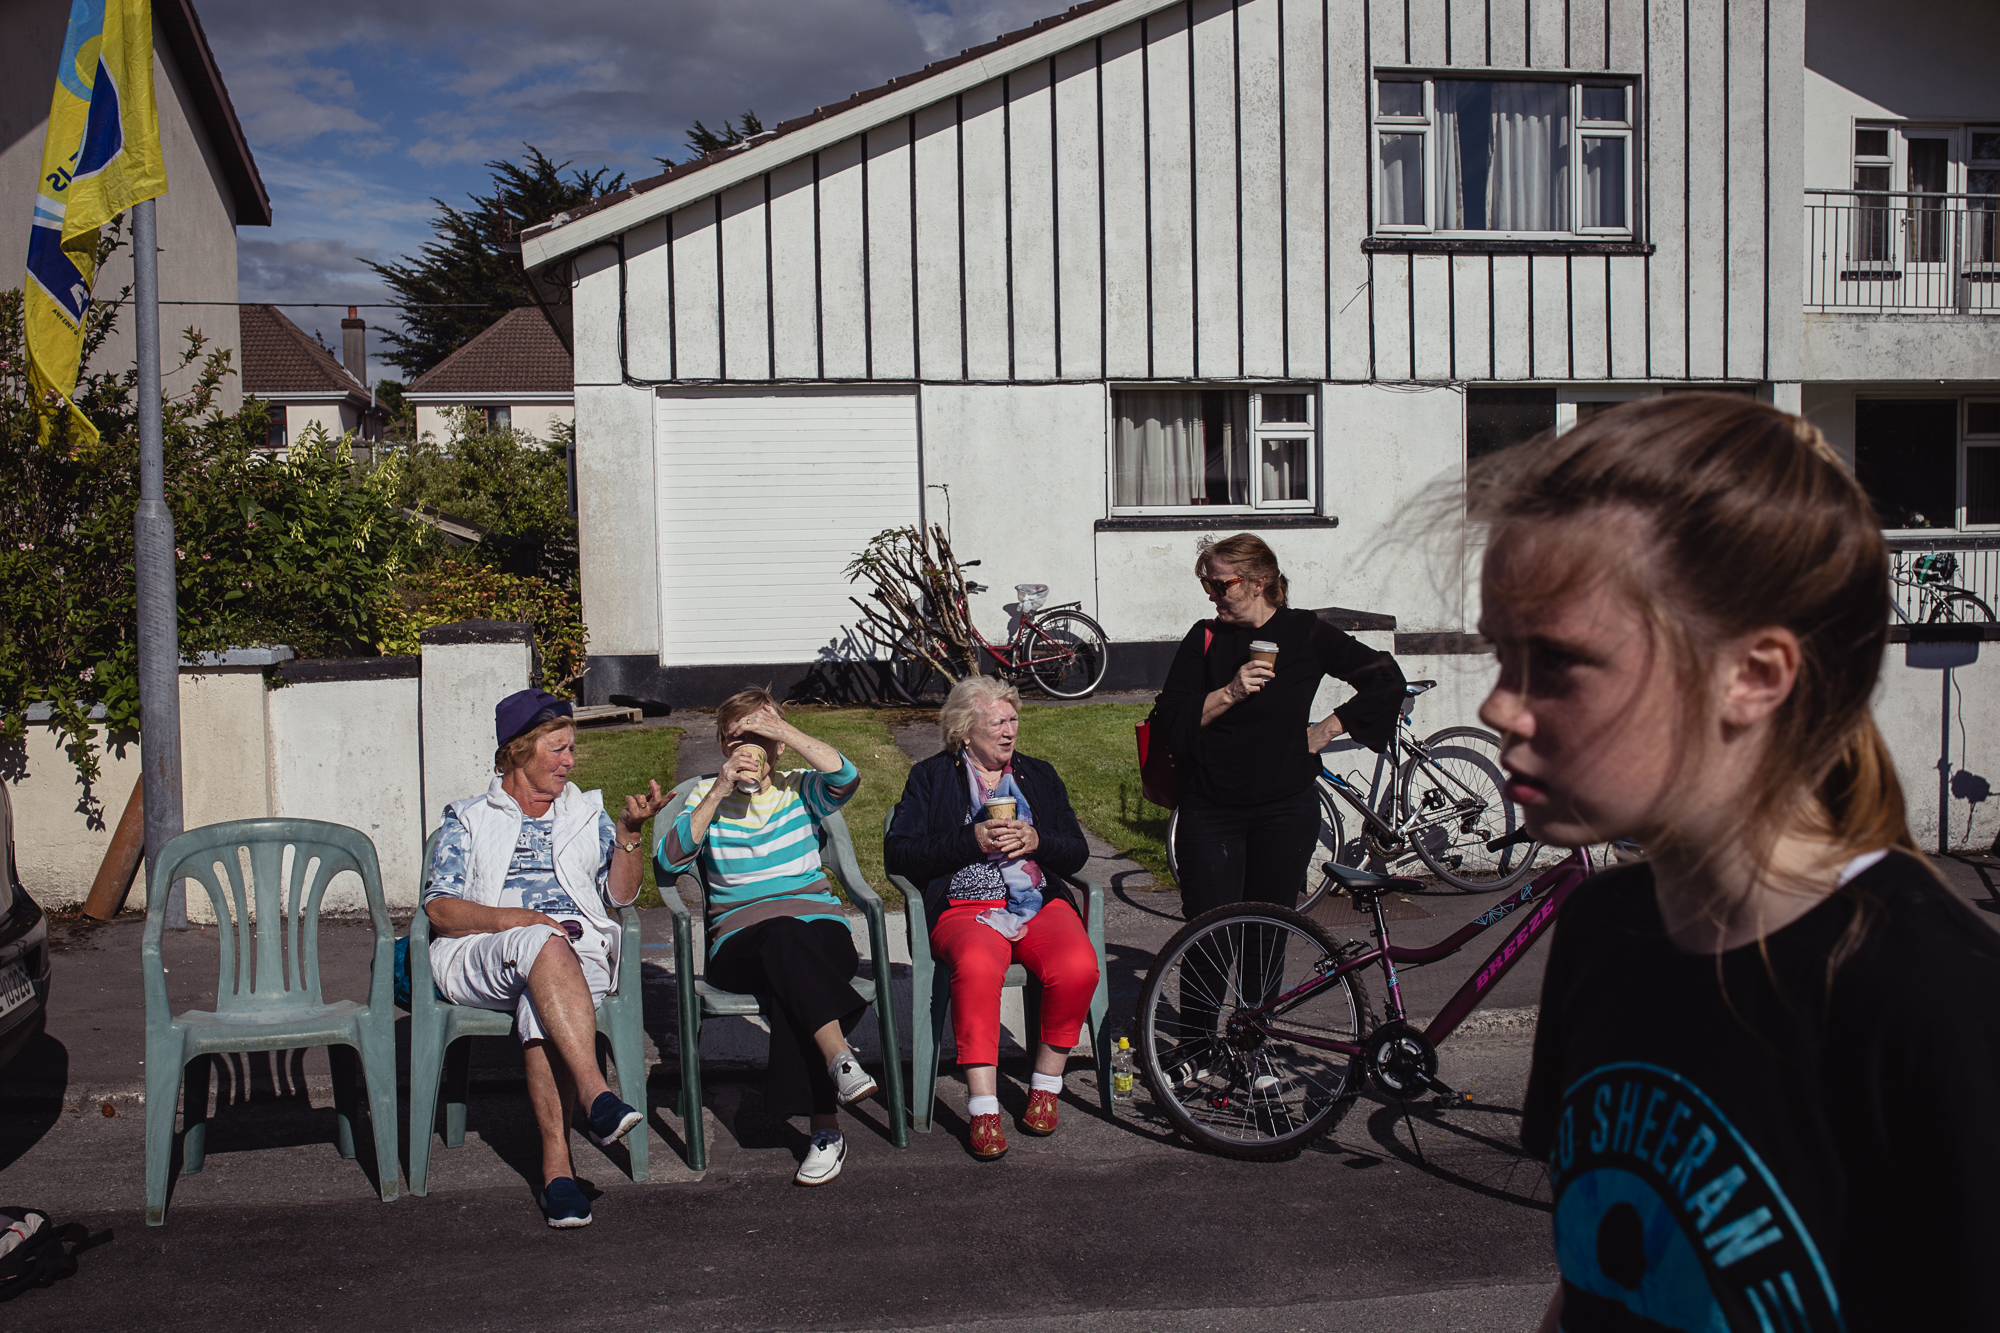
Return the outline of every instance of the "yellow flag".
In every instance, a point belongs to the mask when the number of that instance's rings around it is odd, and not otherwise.
[[[65,44],[59,61],[31,233],[24,297],[31,388],[52,409],[58,400],[67,407],[78,447],[94,446],[98,433],[70,400],[78,378],[100,228],[135,203],[167,192],[153,87],[152,31],[149,0],[73,0]],[[43,416],[43,439],[54,425],[52,411]]]

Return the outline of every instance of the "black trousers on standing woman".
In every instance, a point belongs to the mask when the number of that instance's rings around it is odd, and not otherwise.
[[[1190,791],[1182,795],[1175,841],[1185,921],[1219,907],[1249,901],[1296,907],[1319,833],[1321,817],[1316,789],[1310,787],[1296,795],[1249,807],[1220,806]],[[1208,1040],[1217,1034],[1218,1018],[1229,991],[1233,960],[1211,947],[1189,954],[1183,964],[1180,1011],[1186,1060],[1195,1065],[1206,1064]],[[1284,973],[1279,940],[1263,938],[1272,931],[1252,926],[1242,932],[1243,954],[1236,990],[1242,1005],[1262,1004]]]

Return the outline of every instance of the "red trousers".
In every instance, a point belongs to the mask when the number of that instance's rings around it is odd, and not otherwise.
[[[953,1027],[960,1065],[997,1065],[1002,984],[1009,964],[1020,961],[1041,983],[1040,1039],[1059,1051],[1075,1047],[1099,980],[1095,951],[1075,910],[1063,899],[1053,898],[1029,923],[1021,937],[1013,942],[976,919],[980,913],[1002,903],[990,901],[952,903],[940,917],[930,936],[933,952],[950,966]]]

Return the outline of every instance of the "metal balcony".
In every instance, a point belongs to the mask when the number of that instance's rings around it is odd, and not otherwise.
[[[1810,312],[1904,314],[2000,314],[2000,196],[1840,190],[1805,191],[1805,309]]]

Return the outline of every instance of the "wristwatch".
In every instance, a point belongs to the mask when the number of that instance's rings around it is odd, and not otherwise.
[[[620,850],[629,854],[637,852],[643,847],[643,832],[642,836],[629,843],[618,840],[614,833],[614,845]]]

